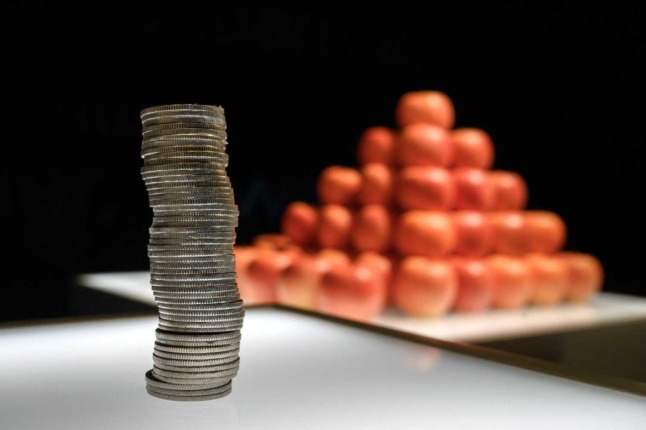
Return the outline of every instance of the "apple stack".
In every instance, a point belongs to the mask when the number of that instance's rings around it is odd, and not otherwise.
[[[266,234],[256,237],[252,246],[237,246],[236,251],[241,294],[250,303],[280,303],[354,319],[369,320],[390,305],[409,315],[436,316],[451,312],[480,312],[495,308],[512,309],[530,305],[546,306],[568,301],[586,302],[601,288],[603,271],[599,261],[592,255],[564,250],[566,227],[561,217],[552,211],[527,210],[528,189],[523,177],[515,172],[493,168],[494,146],[488,132],[477,128],[454,128],[455,109],[449,97],[440,91],[421,91],[402,94],[395,108],[396,129],[380,126],[368,127],[360,137],[357,148],[359,167],[331,166],[321,172],[317,184],[318,206],[296,201],[288,206],[282,217],[282,234]]]

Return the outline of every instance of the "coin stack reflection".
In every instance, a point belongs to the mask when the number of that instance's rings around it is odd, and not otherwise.
[[[153,356],[153,368],[146,373],[147,392],[153,396],[169,400],[190,401],[208,400],[226,396],[232,391],[232,380],[237,374],[239,366],[239,351],[244,314],[244,307],[239,294],[233,249],[238,219],[238,209],[226,170],[228,163],[225,111],[219,106],[187,104],[150,107],[141,111],[142,131],[143,138],[141,152],[143,163],[141,174],[146,186],[153,215],[148,251],[152,287],[159,312]]]

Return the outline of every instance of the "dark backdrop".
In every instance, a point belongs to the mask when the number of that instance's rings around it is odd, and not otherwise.
[[[372,125],[394,126],[394,107],[399,96],[407,91],[431,89],[445,91],[455,102],[458,126],[482,127],[492,135],[497,153],[495,167],[520,172],[528,181],[531,207],[555,211],[563,217],[569,229],[567,248],[591,253],[600,258],[606,270],[605,290],[644,295],[644,192],[646,158],[643,132],[646,20],[644,2],[488,2],[478,5],[460,1],[428,3],[421,9],[390,4],[350,10],[346,6],[253,7],[219,2],[198,6],[186,2],[167,9],[155,4],[121,7],[76,1],[3,2],[0,11],[3,74],[2,127],[3,168],[0,184],[4,232],[2,320],[63,316],[70,313],[68,293],[72,276],[81,272],[147,270],[146,244],[152,216],[139,172],[140,110],[153,104],[200,103],[223,105],[227,114],[231,179],[241,212],[238,243],[245,243],[261,232],[277,232],[282,209],[293,200],[315,201],[315,181],[320,171],[330,164],[355,165],[355,147],[361,131]]]

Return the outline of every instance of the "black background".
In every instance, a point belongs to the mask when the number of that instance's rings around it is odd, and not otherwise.
[[[450,2],[427,3],[421,8],[389,3],[382,8],[374,2],[362,9],[334,6],[263,7],[217,2],[200,5],[185,2],[169,8],[154,4],[120,7],[92,2],[62,1],[3,2],[0,11],[3,83],[2,132],[3,165],[0,183],[2,225],[5,229],[1,320],[57,317],[70,314],[69,293],[72,277],[79,272],[147,270],[146,246],[152,215],[139,171],[141,135],[139,110],[156,104],[199,103],[223,105],[227,116],[230,163],[228,170],[241,212],[238,243],[246,243],[259,233],[279,231],[279,218],[285,206],[294,199],[315,202],[315,180],[322,169],[330,164],[355,165],[356,140],[365,128],[375,125],[394,126],[394,105],[403,92],[427,89],[445,91],[455,103],[457,126],[481,127],[491,134],[496,148],[495,168],[519,171],[529,184],[529,208],[553,210],[562,216],[569,228],[566,248],[595,254],[606,268],[605,290],[645,296],[644,241],[646,140],[644,136],[646,9],[641,2]]]

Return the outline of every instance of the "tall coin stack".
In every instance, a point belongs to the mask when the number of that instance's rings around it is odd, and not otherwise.
[[[154,367],[146,373],[147,393],[159,398],[181,401],[196,401],[214,399],[228,395],[232,389],[232,380],[237,374],[239,366],[239,351],[244,314],[244,306],[239,294],[233,249],[238,219],[238,210],[226,169],[228,165],[226,123],[223,109],[218,106],[183,104],[151,107],[141,111],[143,130],[141,154],[144,161],[141,174],[146,185],[153,217],[148,248],[152,287],[159,312],[153,356]]]

